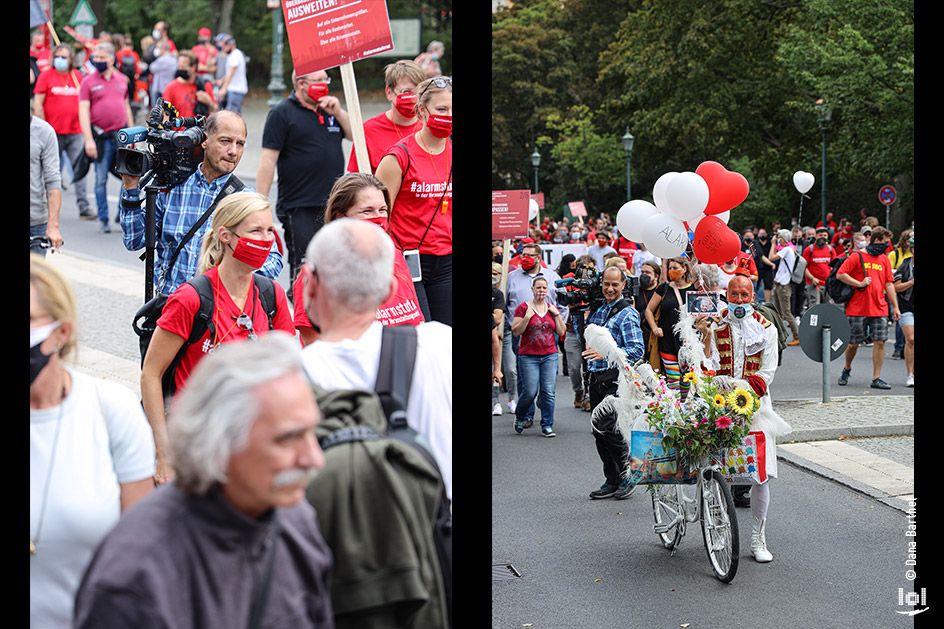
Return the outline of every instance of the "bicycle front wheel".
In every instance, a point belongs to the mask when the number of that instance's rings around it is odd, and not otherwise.
[[[707,469],[703,471],[702,512],[701,522],[705,547],[716,578],[725,583],[731,582],[737,571],[739,556],[739,534],[734,503],[730,488],[718,470]]]
[[[655,523],[653,529],[660,539],[664,547],[671,550],[677,546],[683,534],[684,520],[684,510],[680,485],[657,485],[655,490],[652,494],[652,500]]]

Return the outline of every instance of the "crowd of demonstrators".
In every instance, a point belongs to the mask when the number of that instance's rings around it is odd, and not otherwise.
[[[97,545],[126,510],[153,490],[154,445],[138,401],[130,390],[73,369],[65,363],[77,352],[77,324],[79,304],[67,279],[44,258],[30,255],[30,626],[59,627],[71,626],[75,591]]]
[[[331,551],[304,496],[324,458],[312,436],[320,412],[311,387],[373,391],[384,328],[399,326],[416,330],[417,354],[406,411],[407,421],[430,445],[451,512],[452,488],[451,213],[451,77],[428,78],[413,60],[388,65],[389,120],[396,136],[370,138],[369,154],[379,174],[344,173],[340,140],[354,136],[338,98],[317,92],[330,81],[324,71],[298,80],[308,122],[286,132],[292,138],[278,149],[277,167],[314,128],[336,135],[337,169],[319,167],[323,151],[307,151],[281,183],[317,172],[325,193],[298,200],[269,198],[240,182],[234,173],[243,155],[248,131],[240,110],[247,91],[245,58],[232,35],[201,29],[192,50],[175,44],[162,20],[136,51],[128,35],[79,40],[83,58],[69,45],[55,51],[31,46],[31,194],[31,238],[42,235],[57,247],[62,164],[79,176],[81,154],[95,165],[97,213],[78,207],[110,233],[104,190],[116,151],[115,131],[135,124],[132,103],[141,85],[174,106],[180,116],[206,115],[203,161],[184,182],[156,194],[155,288],[166,301],[142,363],[140,399],[60,366],[60,360],[74,344],[74,315],[52,307],[45,293],[34,299],[34,268],[43,258],[31,259],[31,557],[48,557],[31,565],[31,618],[74,619],[77,626],[125,625],[149,615],[155,624],[171,624],[172,615],[191,610],[198,625],[239,625],[254,611],[265,625],[278,616],[309,620],[296,626],[332,626]],[[117,218],[126,250],[145,248],[144,196],[140,179],[123,174]],[[311,220],[325,226],[308,232],[276,212],[292,242],[284,253],[271,214],[277,205],[316,209]],[[201,339],[191,339],[203,296],[195,286],[207,284],[212,292],[212,319]],[[91,512],[98,519],[75,540],[61,531],[76,507]],[[62,498],[74,489],[65,470],[98,492],[93,501],[79,506]],[[283,267],[283,254],[291,260],[295,311],[276,280]],[[75,438],[79,417],[99,417],[104,425]],[[255,587],[267,569],[273,571],[271,593]],[[225,598],[212,594],[224,578],[236,583]],[[419,249],[418,275],[406,263],[410,248]],[[410,610],[426,609],[418,592],[411,592]],[[262,144],[280,130],[267,123]],[[52,545],[58,558],[68,560],[54,566],[48,559]],[[174,394],[164,389],[172,366]],[[271,286],[275,306],[270,311],[265,296]],[[242,559],[238,570],[226,570],[234,558]],[[138,500],[134,515],[121,513]],[[240,543],[222,544],[220,533]]]
[[[417,100],[415,110],[423,125],[420,130],[404,137],[402,141],[388,147],[374,174],[389,190],[391,201],[389,232],[397,246],[412,264],[418,256],[418,268],[413,268],[417,295],[425,320],[452,325],[453,272],[452,255],[452,105],[452,77],[436,77],[425,80],[416,87]]]
[[[890,244],[890,232],[879,226],[876,218],[863,215],[856,224],[845,216],[836,223],[830,214],[825,225],[784,228],[776,221],[769,228],[750,226],[741,233],[741,247],[735,257],[720,264],[697,264],[691,248],[679,258],[663,260],[649,253],[642,243],[626,242],[606,215],[587,221],[545,217],[529,229],[529,236],[512,241],[503,311],[507,333],[516,307],[532,297],[531,280],[547,275],[550,287],[544,299],[555,304],[554,280],[580,269],[596,269],[598,273],[614,265],[641,282],[633,304],[639,315],[645,357],[655,371],[665,376],[669,387],[684,394],[688,387],[680,377],[686,368],[677,362],[681,340],[673,331],[689,293],[704,291],[724,293],[733,277],[744,277],[752,283],[752,300],[763,305],[765,293],[791,335],[786,345],[799,346],[799,324],[805,311],[815,305],[832,303],[825,285],[830,273],[857,251],[865,254],[874,234],[884,234],[871,248],[885,252],[888,262],[870,261],[865,268],[886,268],[901,275],[873,287],[874,321],[867,319],[862,325],[862,297],[843,307],[853,327],[863,333],[846,353],[850,363],[858,344],[872,345],[885,329],[873,336],[872,331],[881,325],[880,318],[895,324],[896,344],[892,359],[905,359],[908,376],[905,384],[913,387],[913,227],[903,231],[896,248]],[[556,338],[563,375],[571,379],[575,407],[590,410],[586,364],[579,354],[587,349],[578,332],[580,323],[573,313],[564,317],[567,330]],[[517,413],[515,401],[522,390],[516,339],[500,333],[503,348],[502,385],[493,387],[493,416],[504,412],[498,400],[501,388],[508,392],[508,412]],[[547,259],[558,259],[556,275],[542,256],[541,242],[554,246],[582,244],[584,253],[559,251]],[[884,349],[882,343],[874,349],[876,370],[873,376],[874,388],[888,387],[879,376]],[[492,265],[502,262],[503,246],[493,241]],[[894,305],[896,291],[905,323],[896,320]],[[523,414],[527,428],[534,413],[533,406]],[[499,267],[493,267],[494,282],[500,282]],[[846,373],[839,383],[849,381]]]

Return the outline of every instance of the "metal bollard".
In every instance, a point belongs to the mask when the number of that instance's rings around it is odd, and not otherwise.
[[[830,375],[831,353],[831,331],[829,325],[822,325],[822,354],[823,376],[823,403],[830,403]]]

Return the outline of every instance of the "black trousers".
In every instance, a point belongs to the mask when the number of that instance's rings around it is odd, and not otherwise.
[[[284,230],[286,251],[285,256],[290,266],[290,278],[293,283],[305,258],[308,245],[311,239],[324,224],[324,206],[312,206],[310,207],[282,208],[277,213],[277,217],[280,221]]]
[[[440,256],[428,254],[420,254],[422,281],[414,282],[420,309],[426,321],[437,321],[452,327],[452,254]]]
[[[618,485],[622,479],[628,457],[628,447],[617,425],[617,417],[615,413],[609,413],[593,420],[593,435],[598,454],[602,462],[606,483],[612,485]],[[589,392],[591,413],[607,395],[615,395],[617,391],[619,369],[609,369],[602,372],[589,372]]]

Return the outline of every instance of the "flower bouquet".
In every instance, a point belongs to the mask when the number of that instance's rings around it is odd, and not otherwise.
[[[650,428],[661,433],[664,449],[675,449],[683,465],[694,468],[703,457],[740,445],[743,439],[750,431],[753,413],[760,408],[760,399],[752,390],[738,387],[726,395],[714,380],[715,371],[707,370],[700,373],[693,371],[687,372],[682,379],[690,385],[689,393],[684,400],[667,386],[664,377],[660,378],[654,397],[644,412]]]

